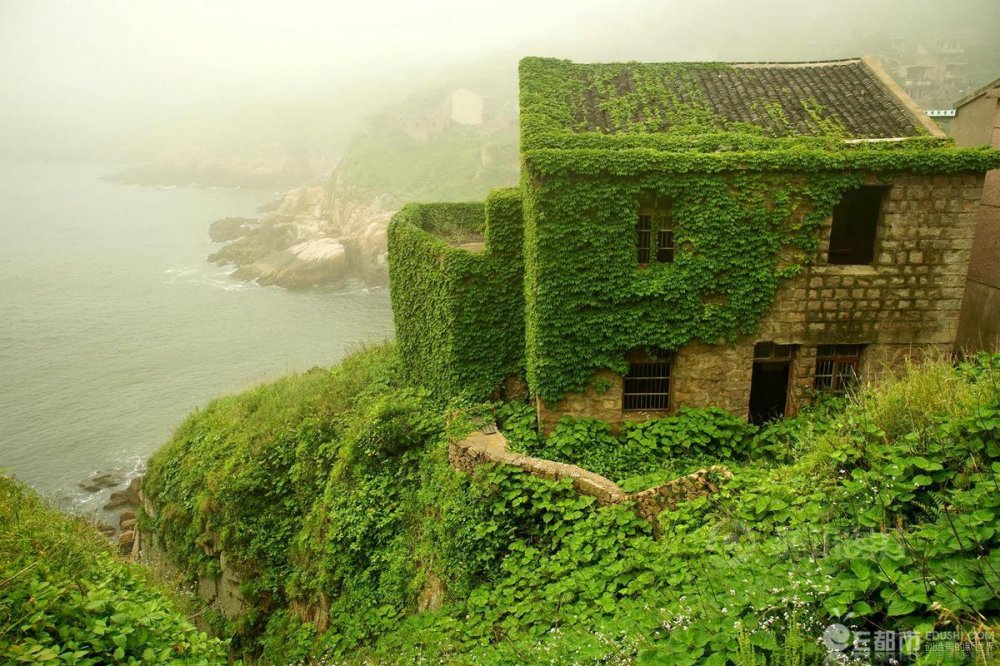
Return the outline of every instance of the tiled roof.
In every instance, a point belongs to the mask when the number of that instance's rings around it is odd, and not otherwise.
[[[895,92],[861,59],[806,63],[688,63],[652,64],[632,63],[619,65],[609,80],[607,65],[574,65],[573,72],[582,86],[582,94],[571,103],[577,131],[594,131],[606,133],[663,132],[683,131],[693,112],[698,114],[697,123],[718,130],[732,129],[734,124],[743,123],[761,126],[769,136],[815,136],[829,133],[832,126],[849,139],[901,138],[922,135],[921,122]]]

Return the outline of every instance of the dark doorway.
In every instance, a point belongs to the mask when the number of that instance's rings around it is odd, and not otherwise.
[[[759,425],[784,416],[786,410],[789,378],[792,356],[792,347],[787,345],[776,345],[769,343],[759,343],[755,348],[749,406],[749,418],[751,423]]]

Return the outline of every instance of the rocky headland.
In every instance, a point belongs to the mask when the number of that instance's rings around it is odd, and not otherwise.
[[[516,184],[518,176],[516,106],[511,91],[494,91],[484,82],[474,89],[451,86],[425,93],[369,119],[324,183],[294,189],[261,209],[261,218],[223,218],[213,223],[209,230],[211,239],[223,245],[209,257],[212,262],[235,267],[233,278],[294,289],[317,287],[338,288],[353,280],[376,286],[387,284],[386,233],[390,217],[408,201],[457,201],[482,200],[491,188]]]

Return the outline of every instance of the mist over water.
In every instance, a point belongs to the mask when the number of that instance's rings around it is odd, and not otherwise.
[[[0,0],[0,470],[12,472],[41,490],[80,500],[76,482],[95,469],[136,466],[167,439],[186,414],[210,399],[292,371],[334,364],[352,345],[392,335],[387,289],[294,292],[239,282],[205,259],[216,247],[208,241],[208,224],[220,217],[249,216],[279,193],[244,189],[161,188],[115,185],[98,178],[137,165],[155,167],[146,183],[218,182],[294,187],[324,183],[328,194],[337,183],[335,165],[351,165],[350,152],[360,137],[376,138],[354,161],[355,190],[377,190],[406,168],[379,141],[398,136],[401,119],[425,119],[428,104],[399,109],[414,95],[430,94],[433,110],[456,88],[472,86],[485,104],[516,114],[516,60],[527,55],[562,57],[579,61],[810,60],[874,54],[907,76],[907,64],[920,65],[934,42],[960,43],[967,88],[1000,76],[1000,51],[994,44],[1000,13],[998,0],[909,0],[813,2],[798,0],[624,0],[510,0],[506,3],[380,0],[365,3],[247,2]],[[483,151],[470,129],[459,143],[485,167],[507,154],[516,181],[516,122],[511,118],[510,141]],[[469,182],[434,177],[401,179],[409,198],[469,187]],[[410,196],[411,180],[425,186],[424,192]],[[362,207],[388,192],[372,191]]]
[[[237,391],[288,372],[333,364],[354,345],[392,336],[387,290],[356,288],[339,291],[294,292],[232,281],[225,269],[209,264],[208,222],[224,215],[253,215],[257,206],[273,198],[273,192],[190,188],[159,189],[116,185],[97,180],[114,167],[103,165],[62,166],[2,162],[0,174],[0,467],[44,492],[60,495],[68,505],[90,497],[94,509],[103,498],[80,493],[76,483],[91,471],[116,466],[131,470],[163,443],[188,412],[219,395]]]

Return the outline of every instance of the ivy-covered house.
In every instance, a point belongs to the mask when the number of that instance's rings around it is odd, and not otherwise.
[[[843,391],[855,377],[875,374],[914,355],[952,351],[984,172],[1000,164],[997,150],[956,148],[873,61],[866,58],[812,63],[750,63],[582,64],[529,57],[520,64],[521,187],[494,192],[484,204],[409,205],[390,224],[388,257],[398,346],[410,377],[444,392],[484,396],[519,385],[521,377],[538,406],[540,425],[547,429],[563,414],[595,416],[610,421],[658,416],[683,407],[719,406],[757,421],[793,412],[816,390]]]

